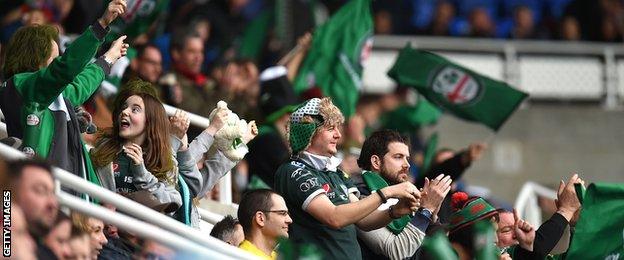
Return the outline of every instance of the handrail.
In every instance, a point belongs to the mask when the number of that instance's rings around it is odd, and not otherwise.
[[[191,125],[196,126],[202,128],[206,128],[210,125],[210,121],[209,119],[202,116],[185,111],[187,114],[189,118],[190,122]],[[177,110],[183,110],[166,104],[163,104],[163,105],[168,116],[173,116]]]
[[[62,191],[57,194],[60,204],[80,213],[97,218],[104,222],[112,224],[122,229],[133,233],[141,237],[146,237],[168,246],[188,252],[192,252],[201,254],[205,256],[213,256],[217,255],[226,259],[229,259],[233,257],[211,251],[204,247],[202,247],[195,243],[186,243],[187,239],[179,235],[161,228],[157,226],[144,222],[135,219],[117,212],[111,212],[109,209],[93,204]]]
[[[225,217],[221,215],[198,207],[198,212],[200,216],[201,219],[213,225],[220,221]]]
[[[378,49],[402,49],[408,42],[412,44],[412,47],[430,50],[465,51],[495,53],[504,53],[507,48],[512,48],[519,53],[529,53],[571,55],[569,54],[584,55],[604,55],[605,49],[612,49],[615,55],[624,55],[624,47],[622,44],[604,43],[582,42],[558,41],[522,40],[487,39],[471,38],[418,36],[397,36],[375,35],[373,46]]]
[[[245,259],[250,258],[249,254],[241,250],[233,250],[225,245],[222,241],[206,236],[198,231],[159,213],[155,214],[155,211],[143,205],[89,182],[61,169],[54,167],[53,171],[55,178],[61,182],[64,186],[71,187],[74,191],[85,193],[92,197],[115,206],[120,210],[134,217],[147,221],[164,229],[179,234],[184,234],[187,239],[222,254],[240,259]],[[0,154],[8,159],[17,159],[26,157],[23,153],[4,144],[0,144]]]
[[[519,215],[530,223],[537,226],[541,224],[541,212],[539,212],[539,205],[537,205],[537,195],[545,197],[552,199],[557,199],[557,192],[534,182],[529,181],[524,184],[518,194],[514,207],[517,211]]]

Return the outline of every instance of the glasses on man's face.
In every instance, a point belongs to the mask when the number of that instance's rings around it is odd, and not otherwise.
[[[262,210],[262,212],[268,213],[270,212],[275,213],[282,216],[290,216],[289,211],[287,210]]]

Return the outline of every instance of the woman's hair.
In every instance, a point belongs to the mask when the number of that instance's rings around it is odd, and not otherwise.
[[[6,46],[3,71],[7,79],[16,74],[26,72],[33,72],[39,70],[46,63],[52,52],[52,41],[59,43],[59,33],[56,27],[48,25],[38,25],[37,24],[19,28],[13,35]]]
[[[172,150],[169,140],[169,122],[163,105],[155,95],[151,84],[147,82],[139,80],[134,80],[129,82],[116,98],[113,111],[113,127],[105,130],[101,133],[96,142],[96,146],[91,153],[93,162],[98,167],[104,166],[112,162],[121,151],[123,144],[125,140],[119,136],[119,115],[123,109],[124,102],[130,97],[134,95],[141,97],[145,105],[145,141],[141,146],[144,153],[144,159],[146,168],[160,181],[165,181],[172,185],[176,183],[176,174],[173,170],[174,166],[171,152]],[[171,172],[175,173],[168,175]]]

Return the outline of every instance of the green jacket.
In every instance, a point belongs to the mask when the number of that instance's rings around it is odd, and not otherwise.
[[[96,176],[87,151],[81,139],[77,121],[74,111],[74,106],[79,106],[84,102],[95,92],[105,76],[110,70],[110,66],[101,57],[94,62],[90,64],[108,31],[103,28],[96,22],[71,44],[63,55],[55,59],[49,66],[34,72],[28,72],[17,74],[4,83],[0,91],[0,107],[4,113],[7,125],[8,135],[21,138],[23,145],[23,151],[27,154],[49,159],[57,166],[98,184],[99,182]]]

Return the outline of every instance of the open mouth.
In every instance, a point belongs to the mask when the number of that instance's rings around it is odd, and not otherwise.
[[[129,127],[130,125],[130,124],[129,120],[128,120],[124,118],[125,119],[121,119],[120,122],[120,128],[125,129]]]

